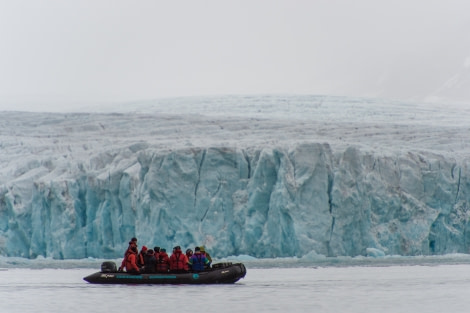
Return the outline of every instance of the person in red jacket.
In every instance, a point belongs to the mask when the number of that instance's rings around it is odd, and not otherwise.
[[[169,269],[170,261],[170,260],[167,253],[166,254],[166,249],[162,248],[158,250],[160,251],[159,252],[158,255],[156,268],[157,272],[162,273],[167,273]]]
[[[133,274],[138,274],[140,271],[136,263],[137,253],[138,252],[137,247],[131,247],[130,251],[127,255],[126,259],[125,260],[125,266],[126,272]]]
[[[132,247],[135,247],[137,250],[137,238],[133,237],[129,243],[129,245],[126,251],[125,252],[123,260],[120,267],[119,267],[118,271],[121,272],[125,267],[125,265],[126,259],[131,250]]]
[[[176,246],[173,250],[173,252],[171,256],[170,257],[170,271],[173,272],[187,272],[189,269],[188,263],[188,259],[186,255],[182,253],[181,247],[180,246]]]
[[[141,250],[137,256],[137,265],[140,269],[141,268],[143,267],[145,262],[144,263],[144,258],[147,252],[148,248],[144,245]]]
[[[156,246],[155,246],[153,250],[154,250],[155,256],[158,260],[158,255],[160,252],[160,247]]]

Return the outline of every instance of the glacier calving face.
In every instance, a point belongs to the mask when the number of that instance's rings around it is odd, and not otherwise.
[[[329,256],[346,256],[367,255],[369,251],[382,251],[388,255],[422,255],[469,252],[469,184],[468,159],[461,155],[455,158],[441,151],[450,146],[457,150],[460,140],[421,133],[423,126],[407,127],[401,138],[398,129],[391,147],[383,145],[381,132],[396,128],[396,124],[376,126],[378,134],[370,133],[369,141],[363,141],[363,133],[354,135],[349,131],[365,123],[349,125],[325,135],[324,127],[333,125],[310,120],[296,120],[296,128],[290,120],[249,118],[185,117],[175,115],[123,114],[51,114],[5,113],[2,130],[1,155],[2,175],[0,189],[0,251],[1,255],[31,257],[42,256],[63,259],[92,257],[115,258],[122,255],[130,238],[136,236],[140,245],[170,247],[180,244],[183,248],[204,244],[214,257],[245,254],[260,257],[302,256],[313,253]],[[434,126],[427,129],[438,133],[459,132],[459,127],[437,130]],[[416,150],[410,146],[420,143]]]

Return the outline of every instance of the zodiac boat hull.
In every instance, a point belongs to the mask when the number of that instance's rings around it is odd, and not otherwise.
[[[88,276],[84,277],[84,280],[90,283],[97,284],[232,284],[246,276],[246,267],[241,263],[217,263],[219,264],[214,264],[212,268],[201,272],[175,273],[157,273],[135,274],[113,271],[97,272]]]

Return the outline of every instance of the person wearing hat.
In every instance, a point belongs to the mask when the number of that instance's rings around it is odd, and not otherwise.
[[[169,269],[170,261],[170,260],[165,248],[164,248],[159,249],[159,250],[156,268],[157,270],[157,272],[167,273]]]
[[[201,254],[202,254],[206,257],[209,262],[207,266],[206,267],[210,268],[211,262],[212,264],[212,259],[209,253],[205,251],[205,247],[204,246],[200,246],[200,250]]]
[[[189,264],[192,270],[197,272],[199,271],[203,271],[208,265],[209,267],[209,262],[205,255],[201,253],[200,248],[201,247],[195,247],[195,251],[193,255],[191,257],[189,261]]]
[[[138,247],[137,243],[137,239],[138,238],[134,237],[129,241],[129,244],[128,248],[132,247],[136,247],[136,248]]]
[[[158,261],[159,258],[160,248],[161,247],[155,246],[153,250],[154,250],[154,254],[157,261]]]
[[[145,273],[154,273],[156,272],[156,268],[157,262],[154,251],[155,250],[149,249],[145,255],[144,258],[144,269]]]
[[[133,246],[129,249],[129,253],[126,256],[125,260],[124,261],[126,272],[133,274],[138,274],[140,271],[136,263],[137,251],[137,247]]]
[[[137,265],[140,269],[141,268],[143,267],[145,263],[144,260],[144,256],[146,255],[148,248],[144,245],[141,250],[137,257]]]
[[[170,271],[173,272],[185,272],[189,271],[188,260],[185,254],[183,254],[180,246],[177,246],[173,248],[173,252],[171,256],[170,257]]]
[[[186,250],[186,255],[188,259],[189,260],[193,254],[193,250],[189,248]]]
[[[134,237],[129,241],[129,245],[124,254],[124,258],[121,264],[121,265],[118,270],[120,273],[125,267],[125,265],[126,259],[128,255],[131,251],[131,248],[134,247],[137,249],[137,239],[138,238]]]

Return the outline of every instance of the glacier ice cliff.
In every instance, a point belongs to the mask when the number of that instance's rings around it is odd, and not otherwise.
[[[62,259],[95,257],[116,258],[122,255],[130,238],[136,236],[140,245],[170,247],[177,245],[190,248],[203,243],[214,257],[245,254],[257,257],[303,256],[312,252],[327,256],[348,256],[367,255],[369,251],[387,255],[426,255],[470,252],[470,218],[468,206],[470,198],[469,161],[465,154],[448,152],[465,146],[461,127],[452,120],[445,127],[423,126],[414,116],[409,123],[395,120],[395,114],[388,115],[394,123],[366,123],[361,119],[348,123],[341,120],[322,122],[323,114],[293,121],[278,118],[201,116],[191,114],[187,116],[160,113],[62,114],[3,112],[1,120],[0,166],[0,255],[34,258],[40,256]],[[350,101],[336,100],[343,109],[352,105]],[[306,98],[296,104],[304,111]],[[308,107],[322,110],[322,103]],[[378,111],[390,108],[382,105]]]

